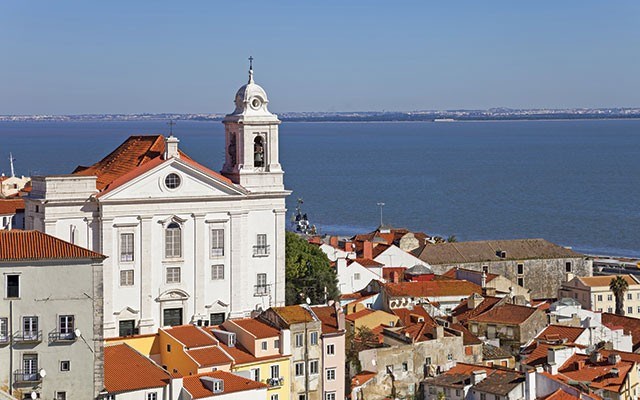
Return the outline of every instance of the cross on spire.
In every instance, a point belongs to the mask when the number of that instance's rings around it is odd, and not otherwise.
[[[251,55],[248,59],[250,61],[249,78],[249,84],[253,83],[253,71],[252,64],[254,59]]]
[[[251,55],[248,59],[250,62],[250,70],[252,70],[252,63],[254,59]]]
[[[177,124],[172,120],[174,119],[172,119],[166,124],[169,125],[170,129],[170,136],[173,136],[173,126]]]

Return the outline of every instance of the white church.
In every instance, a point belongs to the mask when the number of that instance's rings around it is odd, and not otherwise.
[[[201,325],[218,324],[228,318],[248,316],[252,311],[285,304],[285,197],[291,193],[283,188],[283,175],[278,152],[278,117],[267,110],[268,98],[263,88],[256,84],[250,66],[248,83],[239,89],[235,98],[235,110],[224,118],[226,141],[226,160],[220,173],[210,170],[180,150],[178,137],[132,136],[103,159],[88,167],[78,167],[71,175],[34,177],[31,195],[26,200],[26,229],[35,229],[109,256],[104,263],[104,337],[112,337],[155,332],[159,327],[189,323]]]

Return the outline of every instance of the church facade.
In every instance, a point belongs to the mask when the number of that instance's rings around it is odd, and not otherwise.
[[[235,98],[235,110],[225,117],[226,157],[221,173],[213,171],[194,160],[179,149],[179,139],[173,136],[132,136],[103,159],[88,167],[78,167],[71,175],[34,177],[31,195],[26,200],[26,228],[38,230],[109,256],[104,263],[104,320],[105,338],[155,332],[159,327],[189,323],[201,325],[218,324],[228,318],[248,316],[252,311],[285,305],[285,198],[290,192],[285,190],[278,152],[278,117],[269,111],[267,93],[254,82],[251,67],[248,83],[239,89]]]

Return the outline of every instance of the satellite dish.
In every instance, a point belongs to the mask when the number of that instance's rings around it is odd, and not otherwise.
[[[30,395],[30,398],[35,400],[36,399],[37,399],[38,394],[34,391],[32,391]]]
[[[47,374],[45,369],[43,367],[41,370],[40,368],[39,374],[42,378],[46,377]]]
[[[311,300],[308,296],[306,299],[306,302],[309,306],[311,304]]]
[[[77,337],[81,337],[82,334],[81,333],[80,329],[76,328],[74,332],[75,336]]]

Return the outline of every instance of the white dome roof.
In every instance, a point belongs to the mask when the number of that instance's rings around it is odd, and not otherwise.
[[[248,83],[239,88],[235,96],[235,109],[233,114],[244,114],[248,113],[255,114],[270,114],[267,109],[268,99],[266,92],[262,87],[254,82],[252,68],[249,71],[249,79]]]

